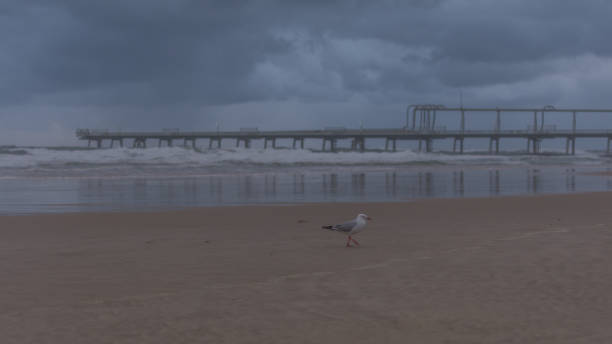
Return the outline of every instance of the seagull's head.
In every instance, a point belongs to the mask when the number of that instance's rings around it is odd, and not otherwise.
[[[365,214],[362,213],[358,215],[357,218],[365,221],[366,220],[373,220],[370,217]]]

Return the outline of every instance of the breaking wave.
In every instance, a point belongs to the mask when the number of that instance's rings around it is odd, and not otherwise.
[[[595,153],[582,151],[572,157],[559,154],[537,155],[491,155],[475,152],[459,155],[444,153],[422,153],[406,150],[395,152],[352,152],[346,151],[334,153],[313,152],[309,150],[271,149],[242,149],[196,150],[179,147],[170,147],[139,149],[123,148],[110,149],[53,148],[0,147],[0,177],[23,176],[84,176],[94,174],[98,176],[128,176],[136,174],[159,175],[175,174],[184,175],[196,175],[233,172],[255,172],[283,168],[332,168],[342,166],[370,166],[371,168],[396,166],[425,165],[509,165],[513,166],[528,165],[594,165],[606,163],[610,160]]]

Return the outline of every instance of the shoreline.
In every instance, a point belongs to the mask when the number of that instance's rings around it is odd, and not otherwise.
[[[158,342],[271,343],[302,342],[306,343],[439,342],[501,343],[510,342],[548,343],[607,342],[612,336],[607,320],[612,316],[612,281],[609,258],[612,247],[612,192],[577,194],[460,199],[427,199],[403,203],[348,203],[277,206],[216,207],[151,213],[85,213],[0,216],[0,329],[6,343],[41,342],[77,342],[100,343]],[[362,246],[346,249],[344,235],[320,229],[321,225],[337,223],[364,212],[374,219],[356,238]]]
[[[209,209],[221,209],[225,208],[232,209],[260,207],[264,208],[277,207],[292,207],[309,206],[313,207],[338,206],[353,206],[358,208],[362,205],[386,205],[409,204],[431,201],[446,201],[477,200],[488,199],[492,200],[499,199],[541,198],[571,196],[585,195],[610,194],[612,195],[612,191],[604,190],[606,191],[598,191],[546,193],[509,195],[473,196],[453,197],[432,197],[416,198],[408,200],[388,201],[369,201],[337,202],[333,201],[327,202],[294,202],[235,204],[193,206],[170,208],[134,210],[107,210],[85,211],[47,212],[41,212],[5,214],[0,213],[0,219],[4,217],[51,216],[60,215],[90,215],[113,214],[120,214],[141,215],[154,213],[167,214],[174,214],[180,212],[191,212]],[[69,204],[57,204],[49,207],[77,206],[92,207],[99,206],[95,204],[67,203]]]

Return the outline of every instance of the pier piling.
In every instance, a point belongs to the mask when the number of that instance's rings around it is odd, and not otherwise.
[[[297,143],[299,140],[300,144],[300,149],[304,149],[304,138],[298,138],[294,137],[293,139],[292,148],[295,149],[296,149]]]
[[[209,139],[209,149],[212,149],[214,143],[216,142],[217,146],[216,148],[219,149],[221,148],[221,142],[222,138],[220,137],[212,137],[210,138]]]

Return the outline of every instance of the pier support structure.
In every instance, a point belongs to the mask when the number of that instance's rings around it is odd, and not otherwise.
[[[494,152],[496,153],[494,154],[499,154],[499,142],[500,138],[495,136],[491,136],[489,142],[489,153],[493,153],[493,148],[495,148]]]
[[[365,150],[365,139],[362,137],[354,137],[351,143],[351,149],[355,151],[358,150],[362,152],[366,151]]]
[[[113,148],[115,140],[116,141],[118,141],[120,145],[121,149],[122,148],[124,147],[123,140],[122,138],[112,138],[111,141],[110,148]]]
[[[569,155],[575,155],[575,137],[571,137],[571,136],[566,138],[566,142],[565,153]],[[610,142],[610,138],[608,138],[608,150],[609,152]]]
[[[304,149],[304,138],[302,137],[295,137],[297,138],[293,138],[293,141],[292,148],[296,150],[297,142],[300,142],[300,149]]]
[[[240,142],[244,142],[244,148],[250,148],[251,144],[251,139],[249,138],[237,138],[236,141],[236,147],[238,148],[240,146]]]
[[[531,153],[536,154],[540,153],[541,149],[541,138],[537,137],[528,137],[527,146],[527,150],[528,154],[531,150]]]
[[[216,142],[216,148],[219,149],[221,148],[221,144],[222,138],[220,137],[211,137],[209,140],[209,149],[212,149],[214,142]]]
[[[96,139],[89,139],[88,142],[88,147],[91,147],[91,143],[92,141],[96,142],[96,148],[100,149],[101,147],[102,149],[102,139],[98,139],[100,138]]]
[[[323,138],[322,147],[322,151],[326,151],[327,142],[331,143],[330,144],[330,151],[335,152],[336,150],[337,143],[337,139],[335,138]]]
[[[184,138],[184,142],[183,145],[184,147],[188,147],[188,143],[191,142],[191,146],[195,151],[196,147],[196,139],[194,138]]]
[[[159,138],[158,145],[158,147],[162,147],[162,142],[166,142],[167,143],[167,147],[172,147],[173,145],[173,139],[171,138]]]
[[[459,146],[459,153],[462,154],[463,154],[464,150],[464,141],[463,137],[454,137],[453,144],[453,153],[457,153],[457,146]]]
[[[133,148],[146,148],[146,138],[142,137],[138,137],[134,139],[133,144]]]
[[[397,149],[396,148],[396,138],[391,137],[387,137],[385,141],[385,151],[390,151],[390,145],[392,150],[394,153]]]
[[[419,138],[418,143],[418,151],[421,152],[423,151],[423,143],[426,152],[432,152],[433,148],[433,140],[430,138]]]
[[[276,149],[276,138],[272,137],[265,137],[264,140],[264,149],[267,149],[269,140],[272,144],[272,148],[275,149]]]

